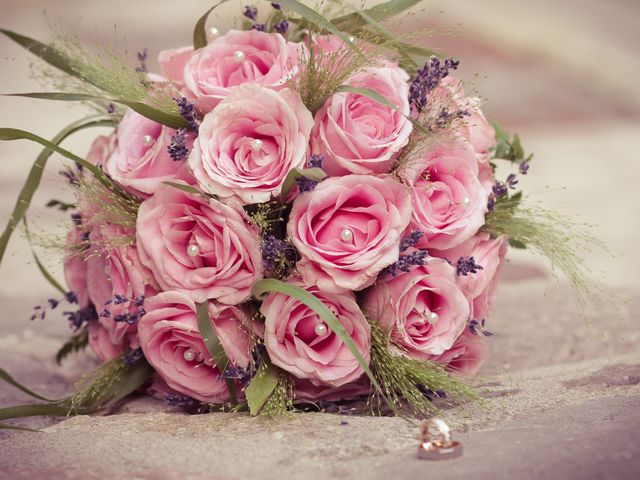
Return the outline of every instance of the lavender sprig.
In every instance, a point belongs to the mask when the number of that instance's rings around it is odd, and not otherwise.
[[[257,7],[253,5],[246,5],[243,12],[243,15],[247,18],[251,20],[255,21],[257,17],[258,11]]]
[[[428,256],[427,250],[418,250],[408,254],[401,255],[397,261],[382,270],[380,274],[389,274],[394,277],[396,277],[401,273],[406,273],[410,271],[413,266],[421,266],[426,264]]]
[[[420,231],[413,231],[407,235],[401,240],[400,247],[400,252],[403,252],[412,247],[415,247],[424,234]]]
[[[480,333],[486,337],[493,336],[493,333],[485,329],[485,321],[484,317],[481,321],[475,320],[477,319],[472,319],[469,323],[468,327],[470,331],[473,335],[479,335]]]
[[[171,143],[167,146],[167,150],[173,161],[179,161],[183,160],[188,157],[190,151],[186,145],[186,129],[181,128],[177,130],[171,139]]]
[[[175,98],[173,99],[178,106],[180,111],[180,115],[188,122],[186,129],[191,132],[198,132],[197,113],[194,102],[190,102],[185,96],[181,98]]]
[[[450,70],[456,70],[460,62],[452,58],[446,58],[443,63],[437,57],[432,56],[421,69],[419,69],[410,86],[409,99],[413,112],[419,113],[423,111],[427,104],[427,95],[436,88],[444,78],[448,76]]]
[[[470,274],[474,274],[483,269],[481,265],[476,264],[473,256],[466,257],[462,256],[457,259],[456,265],[456,274],[459,276],[467,276]]]

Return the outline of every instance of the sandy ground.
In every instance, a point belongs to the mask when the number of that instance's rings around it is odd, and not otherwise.
[[[536,158],[523,186],[537,201],[597,224],[595,234],[606,242],[615,256],[597,250],[588,255],[589,264],[604,282],[602,302],[580,315],[569,288],[549,277],[530,254],[514,251],[491,323],[491,357],[481,373],[488,392],[486,406],[464,406],[444,413],[466,450],[462,459],[436,464],[416,460],[417,426],[399,418],[343,417],[326,414],[304,414],[273,420],[226,414],[187,417],[152,399],[136,398],[113,415],[59,420],[37,419],[25,423],[44,429],[38,435],[0,431],[0,478],[120,479],[369,478],[594,478],[640,478],[640,334],[638,270],[640,259],[636,246],[640,242],[637,141],[640,100],[637,22],[640,14],[637,2],[539,2],[484,0],[480,2],[427,2],[427,12],[414,17],[426,26],[454,33],[434,35],[432,44],[463,59],[461,73],[489,100],[485,109],[508,128],[517,129]],[[64,321],[54,316],[43,322],[29,323],[31,308],[52,293],[37,273],[24,240],[18,234],[12,242],[0,272],[0,365],[36,390],[62,396],[96,360],[82,353],[59,368],[51,358],[68,332]],[[147,45],[152,51],[188,43],[192,21],[205,7],[177,9],[174,3],[157,9],[158,2],[80,2],[18,2],[3,0],[2,26],[46,38],[46,22],[40,12],[48,8],[48,17],[74,27],[82,38],[99,43],[115,38],[111,24],[118,23],[118,40],[133,51]],[[0,98],[0,125],[29,129],[47,137],[82,113],[67,106]],[[0,144],[0,220],[5,221],[38,147],[22,143]],[[7,41],[0,38],[0,92],[35,90],[36,85],[23,79],[30,58]],[[47,198],[63,196],[53,163],[30,217],[53,232],[59,222],[43,206]],[[30,401],[18,392],[0,385],[0,406]],[[66,144],[71,150],[84,153],[91,138],[78,136]],[[57,275],[55,256],[42,254]],[[489,77],[473,80],[477,71]]]

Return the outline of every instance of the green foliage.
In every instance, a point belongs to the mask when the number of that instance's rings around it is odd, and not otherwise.
[[[493,158],[510,161],[515,163],[528,162],[533,158],[533,153],[526,156],[518,134],[511,134],[501,129],[499,125],[494,123],[494,127],[496,132],[496,137],[497,145],[493,149]]]
[[[75,209],[77,205],[73,204],[72,204],[56,199],[50,199],[45,206],[48,208],[56,208],[61,211],[64,212]]]
[[[194,28],[193,35],[193,42],[195,50],[199,49],[207,45],[206,24],[208,18],[212,11],[222,4],[228,0],[221,0],[205,12],[198,20]]]
[[[305,177],[315,182],[319,182],[323,180],[327,177],[326,173],[320,168],[307,168],[305,169],[293,168],[288,173],[283,182],[281,189],[281,198],[285,199],[296,184],[296,180],[299,178]]]
[[[280,376],[279,371],[276,367],[271,364],[267,357],[261,359],[260,366],[245,391],[247,401],[250,413],[257,416],[261,411],[269,399],[274,393],[278,385]]]
[[[60,348],[56,354],[56,360],[57,364],[61,364],[62,360],[72,353],[74,353],[84,349],[88,344],[89,336],[88,329],[86,326],[79,331],[79,332],[75,334]]]
[[[43,276],[48,282],[54,288],[64,295],[67,292],[46,268],[37,255],[34,248],[32,241],[31,236],[28,225],[26,216],[24,216],[23,221],[26,237],[30,246],[30,249],[35,262],[39,270]]]
[[[266,401],[259,414],[262,416],[281,416],[291,412],[294,410],[293,401],[293,381],[290,375],[286,372],[279,370],[277,378],[277,383],[271,394]]]

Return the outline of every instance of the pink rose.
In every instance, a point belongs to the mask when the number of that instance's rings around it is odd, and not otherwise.
[[[167,150],[176,131],[146,118],[132,110],[128,110],[125,114],[117,129],[117,147],[104,166],[105,171],[117,182],[130,190],[135,194],[147,196],[153,193],[159,185],[166,181],[189,180],[190,176],[187,170],[185,161],[173,159]],[[190,149],[192,145],[194,135],[190,133],[185,133],[185,146]]]
[[[412,130],[412,124],[407,117],[410,112],[408,97],[408,74],[400,68],[390,66],[379,68],[370,67],[356,74],[347,81],[350,86],[372,89],[398,107],[398,111],[388,107],[366,96],[355,93],[337,93],[328,99],[315,116],[315,125],[312,134],[312,148],[314,153],[325,156],[324,168],[329,175],[385,173],[389,172],[399,151],[407,144]]]
[[[430,359],[431,360],[444,365],[451,371],[456,374],[463,375],[475,375],[486,358],[488,354],[488,348],[483,338],[478,335],[474,335],[466,329],[450,349],[441,354]]]
[[[279,293],[271,293],[265,297],[260,310],[265,318],[264,342],[272,363],[300,379],[306,379],[316,386],[330,386],[337,387],[355,381],[363,374],[363,369],[345,344],[312,310],[292,297]],[[352,339],[367,363],[370,358],[370,327],[352,293],[330,294],[320,291],[316,286],[306,287],[302,282],[295,280],[290,282],[304,288],[319,298],[327,307],[331,309]]]
[[[320,182],[313,191],[299,195],[294,202],[287,227],[288,236],[303,258],[296,265],[307,284],[315,284],[324,292],[331,293],[360,290],[372,284],[380,270],[398,260],[401,235],[411,218],[411,203],[409,189],[389,177],[381,178],[368,175],[348,175],[343,177],[333,177]]]
[[[425,265],[416,267],[406,273],[402,273],[395,277],[388,276],[380,280],[366,293],[364,307],[368,314],[389,331],[391,341],[397,344],[411,357],[421,359],[428,359],[433,355],[439,355],[451,348],[458,336],[462,333],[470,319],[470,311],[469,304],[462,291],[456,283],[456,270],[444,260],[431,257]]]
[[[226,384],[205,345],[199,332],[196,305],[187,295],[177,292],[164,292],[146,300],[145,307],[146,313],[139,322],[138,329],[141,346],[147,360],[170,388],[203,402],[220,403],[228,401],[230,397]],[[209,301],[209,310],[214,328],[231,364],[244,368],[248,367],[251,357],[250,353],[251,347],[249,334],[245,327],[248,320],[243,311],[236,307],[217,307]]]
[[[75,224],[70,230],[67,236],[63,266],[65,279],[69,290],[76,293],[78,300],[78,304],[79,308],[89,307],[90,303],[87,287],[87,262],[84,252],[86,245],[84,235],[86,234]],[[81,218],[80,216],[75,218]]]
[[[308,380],[296,380],[294,387],[294,400],[304,403],[307,402],[314,403],[320,400],[331,401],[349,400],[368,395],[372,392],[372,388],[368,375],[364,374],[354,382],[345,384],[338,387],[325,386],[317,386]]]
[[[199,135],[189,161],[195,177],[202,188],[224,198],[233,198],[245,204],[266,202],[280,193],[282,183],[291,169],[303,167],[306,160],[306,151],[313,120],[311,115],[296,92],[286,89],[276,92],[255,84],[247,84],[239,87],[213,111],[205,116],[199,130]]]
[[[178,85],[182,85],[184,78],[184,70],[187,63],[193,54],[194,52],[193,46],[187,46],[179,48],[161,51],[158,56],[158,61],[161,73],[164,78]]]
[[[88,324],[89,345],[101,362],[106,362],[112,360],[123,352],[128,342],[126,341],[117,343],[113,343],[111,339],[111,332],[100,323],[97,321],[90,321]],[[137,336],[132,336],[137,344]]]
[[[483,267],[476,272],[458,276],[458,283],[469,300],[472,307],[471,316],[478,321],[487,318],[495,303],[497,285],[498,287],[499,276],[504,265],[504,260],[508,247],[508,239],[503,236],[492,240],[489,234],[482,232],[455,248],[449,250],[432,253],[451,261],[454,266],[462,256],[467,260],[472,256],[475,264]]]
[[[257,83],[266,87],[278,89],[284,86],[288,80],[296,74],[298,58],[303,45],[287,42],[281,34],[260,32],[255,30],[246,31],[230,30],[228,33],[215,39],[205,47],[198,50],[191,56],[184,69],[184,83],[187,90],[187,95],[195,98],[197,108],[204,112],[209,112],[237,86],[246,83]]]
[[[453,247],[472,237],[484,223],[484,216],[487,211],[488,192],[484,189],[479,179],[479,166],[476,154],[468,143],[461,140],[455,140],[437,146],[427,151],[422,173],[414,179],[412,192],[413,200],[413,213],[410,230],[420,230],[424,234],[417,246],[438,249],[444,249]]]
[[[201,303],[211,298],[225,304],[238,304],[249,298],[251,286],[262,277],[262,260],[259,230],[245,219],[242,209],[228,206],[216,200],[186,193],[174,187],[163,185],[158,188],[153,196],[143,202],[139,209],[136,233],[141,262],[150,269],[162,290],[174,290],[187,294],[194,302]]]
[[[87,288],[89,298],[99,315],[98,323],[108,332],[110,341],[115,345],[131,344],[137,347],[135,338],[136,328],[135,324],[139,317],[142,299],[146,296],[155,294],[155,284],[150,271],[141,264],[136,247],[132,244],[121,246],[117,243],[127,236],[134,240],[134,232],[114,225],[100,224],[93,229],[89,237],[90,246],[86,256],[87,270]],[[121,296],[122,300],[113,300],[117,296]]]
[[[102,168],[104,166],[115,149],[116,145],[116,134],[112,134],[108,136],[101,135],[96,138],[92,144],[86,158],[87,161],[94,165]]]

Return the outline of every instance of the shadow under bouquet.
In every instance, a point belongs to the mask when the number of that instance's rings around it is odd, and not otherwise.
[[[64,254],[65,288],[37,261],[43,273],[63,297],[35,310],[33,319],[43,318],[46,310],[61,308],[75,332],[58,359],[89,345],[103,364],[79,382],[76,391],[65,399],[49,400],[19,384],[4,370],[1,377],[45,403],[0,409],[0,420],[35,415],[84,414],[111,407],[131,393],[143,391],[194,411],[247,410],[252,414],[279,414],[305,405],[326,408],[354,399],[365,399],[366,410],[427,416],[443,405],[479,397],[470,380],[487,354],[485,323],[494,304],[497,284],[509,245],[543,252],[561,269],[576,273],[582,265],[567,245],[572,238],[564,218],[521,205],[521,193],[515,191],[520,175],[527,175],[531,156],[525,156],[519,140],[487,122],[477,99],[454,74],[459,62],[411,44],[409,36],[390,33],[384,23],[420,2],[390,1],[362,11],[345,5],[320,13],[294,0],[267,4],[260,21],[256,7],[244,6],[242,26],[224,33],[206,25],[211,9],[196,23],[193,45],[158,53],[160,71],[148,72],[146,50],[130,66],[113,52],[96,56],[75,43],[43,43],[7,30],[1,32],[42,59],[67,89],[58,92],[18,94],[30,98],[83,102],[97,113],[67,127],[51,141],[21,130],[0,128],[1,140],[27,139],[43,145],[1,241],[2,255],[13,231],[23,220],[48,158],[54,151],[71,161],[63,173],[75,195],[73,203],[54,201],[50,205],[71,215]],[[70,134],[93,127],[110,127],[112,132],[96,138],[87,156],[79,157],[58,145]],[[495,179],[497,161],[511,162],[513,172],[505,179]],[[581,287],[581,275],[571,277]]]

